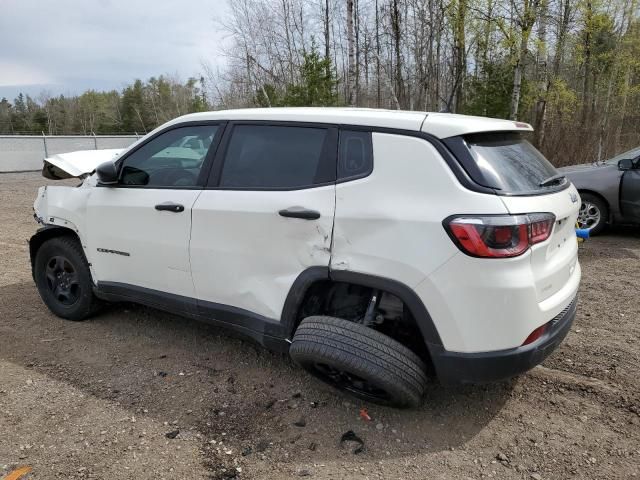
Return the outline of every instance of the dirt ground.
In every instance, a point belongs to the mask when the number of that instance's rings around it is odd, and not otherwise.
[[[27,478],[214,479],[346,478],[379,479],[467,479],[490,478],[530,479],[626,479],[640,476],[640,299],[640,229],[616,229],[583,245],[580,256],[583,272],[578,315],[567,340],[541,366],[511,382],[486,386],[446,388],[433,383],[420,410],[402,411],[363,404],[323,386],[281,356],[270,353],[216,328],[139,306],[117,305],[88,322],[76,323],[53,317],[41,302],[30,277],[26,240],[36,228],[31,209],[36,187],[46,182],[37,174],[0,174],[0,339],[0,478],[23,464],[33,469]],[[342,434],[352,429],[366,444],[363,453],[354,454],[356,443],[339,444]],[[373,420],[365,422],[358,415],[364,406]]]

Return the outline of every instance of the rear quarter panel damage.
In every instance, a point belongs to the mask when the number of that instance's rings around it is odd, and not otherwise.
[[[443,219],[454,214],[508,213],[505,206],[496,196],[476,193],[462,187],[444,160],[433,146],[424,139],[384,133],[373,133],[374,167],[372,174],[365,178],[336,185],[336,212],[331,263],[332,270],[346,270],[394,279],[412,288],[459,251],[447,235],[442,224]]]

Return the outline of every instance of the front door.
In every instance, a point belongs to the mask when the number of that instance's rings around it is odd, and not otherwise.
[[[324,126],[229,123],[213,166],[211,180],[194,205],[192,214],[191,261],[194,283],[201,313],[210,316],[231,306],[237,317],[247,315],[279,320],[286,297],[297,276],[310,266],[329,267],[335,200],[337,129]]]
[[[621,189],[620,194],[621,210],[624,221],[640,223],[640,158],[637,158],[634,163],[635,169],[624,171],[621,181]]]
[[[201,191],[207,172],[207,165],[210,157],[207,153],[215,143],[218,126],[199,124],[173,128],[158,135],[124,156],[118,163],[119,183],[114,186],[96,186],[91,193],[87,205],[87,249],[94,274],[98,282],[106,286],[134,287],[146,289],[149,294],[167,293],[189,297],[195,297],[189,262],[189,244],[192,208]]]

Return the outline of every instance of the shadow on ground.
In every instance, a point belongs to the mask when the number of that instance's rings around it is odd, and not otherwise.
[[[395,441],[394,454],[407,454],[456,448],[475,436],[501,409],[511,394],[513,383],[481,387],[447,388],[434,384],[429,390],[422,409],[402,411],[365,404],[329,389],[304,373],[283,356],[272,354],[251,343],[211,326],[136,305],[114,305],[87,322],[70,322],[55,317],[45,308],[31,283],[0,287],[0,336],[4,345],[0,357],[73,385],[94,396],[116,402],[136,415],[149,415],[161,422],[168,422],[168,429],[194,429],[203,435],[204,441],[224,436],[240,448],[254,451],[261,442],[273,449],[284,448],[308,459],[321,459],[329,451],[337,449],[347,456],[351,453],[339,447],[340,435],[348,430],[355,430],[367,443],[366,455],[372,458],[386,455],[385,442]],[[359,409],[366,406],[373,420],[367,423],[359,419]],[[306,426],[295,426],[302,418]]]

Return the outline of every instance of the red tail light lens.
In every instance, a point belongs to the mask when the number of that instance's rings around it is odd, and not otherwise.
[[[533,214],[529,215],[530,225],[530,241],[531,245],[545,241],[550,235],[556,218],[551,214]]]
[[[523,254],[530,246],[545,240],[550,236],[556,217],[548,212],[528,215],[478,216],[458,216],[447,219],[444,223],[445,227],[454,241],[463,252],[475,257],[496,258],[514,257]]]
[[[527,345],[534,342],[540,338],[542,337],[546,330],[547,326],[547,324],[545,324],[535,329],[525,340],[522,345],[523,346]]]

